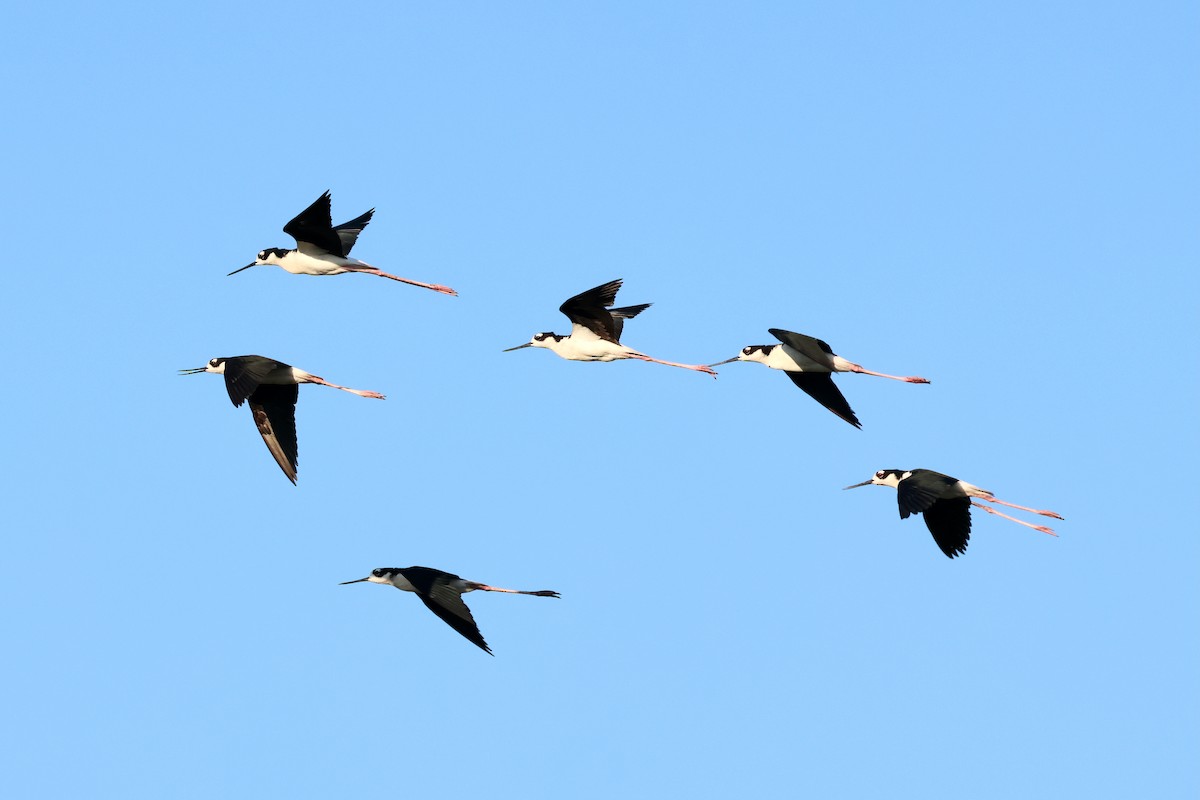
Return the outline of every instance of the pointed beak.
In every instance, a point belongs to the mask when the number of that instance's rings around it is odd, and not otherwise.
[[[227,277],[237,273],[254,266],[256,266],[256,263],[252,263],[227,274]]]
[[[521,349],[532,346],[532,342],[527,342],[527,343],[511,348],[506,349],[501,352],[509,352]]]
[[[871,480],[845,487],[843,490],[851,489],[852,488],[856,488],[872,484]]]
[[[206,367],[199,368],[183,369],[179,370],[179,374],[182,375],[198,374],[206,372]]]
[[[359,582],[365,582],[369,579],[367,578],[360,579],[346,582],[339,583],[338,585],[346,585]]]
[[[720,362],[708,365],[710,368],[730,363],[739,360],[737,356]]]

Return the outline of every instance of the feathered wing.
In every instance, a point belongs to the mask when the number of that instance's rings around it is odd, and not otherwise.
[[[621,279],[617,279],[569,298],[560,306],[560,310],[575,325],[590,331],[600,338],[619,344],[619,335],[608,307],[614,303],[616,295],[622,284]]]
[[[609,313],[612,319],[614,332],[616,341],[619,341],[623,331],[624,320],[633,318],[652,305],[647,303],[633,306],[609,309]]]
[[[334,227],[334,230],[339,238],[342,250],[338,254],[344,257],[348,257],[356,241],[358,236],[369,223],[375,210],[374,208],[352,220]]]
[[[773,328],[768,331],[784,344],[800,353],[817,364],[832,369],[833,365],[832,357],[834,353],[828,344],[822,340],[809,336],[780,329]]]
[[[952,558],[965,553],[969,541],[971,526],[970,506],[972,500],[968,497],[953,497],[939,500],[925,510],[923,516],[926,525],[938,546],[947,557]]]
[[[272,384],[262,384],[249,396],[249,404],[255,423],[268,449],[288,479],[295,485],[297,478],[298,449],[295,423],[295,407],[298,397],[299,386],[295,384],[276,385]]]
[[[839,389],[834,382],[831,373],[817,372],[796,372],[784,371],[797,387],[842,419],[857,428],[861,428],[860,422]]]
[[[428,594],[418,593],[422,602],[442,620],[468,640],[488,653],[493,653],[484,639],[469,609],[463,600],[461,592],[445,583],[435,583]]]
[[[320,250],[335,255],[342,255],[342,240],[332,226],[330,209],[331,203],[331,192],[327,191],[313,203],[284,226],[283,231],[293,237],[299,245],[307,243],[313,245]]]
[[[274,370],[288,367],[289,365],[265,357],[254,355],[226,358],[225,363],[225,383],[229,397],[235,407],[239,407],[259,386],[264,379]]]
[[[897,490],[898,501],[901,519],[906,518],[912,514],[924,512],[945,495],[947,489],[957,483],[956,479],[933,471],[920,469],[911,471],[910,477],[900,481]]]

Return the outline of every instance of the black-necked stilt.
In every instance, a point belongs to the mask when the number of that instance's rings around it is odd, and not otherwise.
[[[421,282],[386,273],[370,264],[349,257],[349,253],[361,232],[371,220],[374,208],[351,221],[335,226],[331,225],[331,193],[327,191],[311,205],[285,225],[283,230],[297,241],[297,249],[270,248],[260,251],[254,262],[228,274],[232,275],[254,266],[265,265],[276,265],[293,274],[314,275],[334,275],[350,272],[358,272],[375,275],[451,295],[457,295],[457,291],[445,286]]]
[[[768,332],[781,341],[781,345],[748,345],[735,357],[710,365],[714,367],[735,361],[759,362],[775,370],[784,371],[794,384],[839,417],[860,429],[861,424],[845,398],[832,379],[832,372],[852,372],[882,377],[912,383],[930,383],[926,378],[888,375],[868,370],[835,354],[827,343],[822,340],[785,330],[771,328]]]
[[[608,362],[616,360],[635,359],[701,372],[716,376],[716,372],[708,366],[683,364],[655,359],[620,343],[624,320],[633,318],[651,304],[644,304],[620,308],[609,308],[614,304],[616,295],[622,284],[621,279],[617,279],[570,298],[559,307],[572,323],[572,333],[565,336],[549,332],[535,334],[529,342],[503,351],[508,352],[528,347],[544,348],[567,360]]]
[[[275,360],[256,355],[248,355],[226,358],[212,358],[205,367],[181,370],[181,374],[213,373],[224,375],[228,395],[236,408],[248,399],[255,423],[269,450],[289,480],[296,484],[297,442],[295,423],[295,407],[298,397],[298,386],[302,383],[313,383],[349,392],[366,398],[385,399],[384,395],[375,392],[353,389],[334,384],[305,371]]]
[[[405,568],[376,568],[366,578],[340,583],[344,585],[360,582],[368,582],[391,585],[403,591],[414,592],[429,609],[456,631],[486,652],[492,654],[462,597],[464,593],[479,590],[559,598],[560,594],[552,590],[524,591],[501,588],[465,580],[454,574],[427,567],[412,566]]]
[[[1051,535],[1058,536],[1051,528],[1026,522],[971,500],[975,498],[1061,520],[1062,516],[1052,511],[1039,510],[1006,502],[995,498],[992,493],[979,487],[946,475],[926,469],[905,470],[890,469],[879,471],[868,481],[845,487],[846,489],[869,485],[890,486],[897,489],[900,514],[902,519],[917,513],[921,513],[938,546],[949,558],[965,553],[971,529],[970,507],[974,506],[986,512]]]

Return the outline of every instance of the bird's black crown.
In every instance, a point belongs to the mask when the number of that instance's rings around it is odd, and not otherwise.
[[[541,342],[547,339],[553,339],[557,342],[562,341],[566,336],[556,334],[552,332],[537,333],[533,338],[537,341]]]
[[[751,345],[753,346],[748,346],[743,349],[742,354],[748,356],[757,351],[761,351],[765,357],[765,355],[769,355],[776,346],[777,345]]]
[[[258,256],[259,260],[264,260],[271,255],[274,255],[281,258],[291,251],[291,250],[284,248],[267,248],[259,252]]]

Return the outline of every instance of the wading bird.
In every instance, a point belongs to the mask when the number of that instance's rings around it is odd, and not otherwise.
[[[283,231],[297,241],[297,249],[268,248],[259,252],[254,262],[228,274],[232,275],[255,266],[276,265],[293,274],[314,275],[332,275],[354,272],[376,275],[449,295],[457,295],[456,291],[449,287],[417,281],[386,273],[374,266],[350,257],[349,254],[359,235],[372,218],[374,208],[351,221],[335,226],[331,225],[331,193],[326,191],[321,197],[284,226]]]
[[[716,377],[716,372],[708,366],[677,363],[652,358],[620,343],[624,320],[633,318],[651,305],[647,304],[611,309],[623,281],[617,279],[570,298],[560,306],[560,310],[572,323],[571,335],[561,335],[549,332],[535,334],[529,342],[503,351],[508,352],[529,347],[544,348],[567,360],[607,362],[617,360],[634,359],[701,372]]]
[[[871,479],[845,488],[849,489],[869,485],[889,486],[897,489],[900,516],[903,520],[913,514],[921,513],[930,532],[944,554],[952,558],[965,552],[971,529],[970,507],[974,506],[986,512],[1051,535],[1058,536],[1052,529],[1020,520],[983,504],[973,502],[971,497],[1061,520],[1062,516],[1053,511],[1039,510],[999,500],[989,491],[949,476],[927,469],[904,470],[888,469],[878,471]]]
[[[364,397],[376,399],[386,399],[383,394],[339,386],[310,373],[275,360],[255,355],[211,359],[205,367],[181,370],[181,374],[213,373],[223,375],[228,395],[236,408],[248,400],[255,423],[267,447],[289,480],[296,484],[297,454],[297,442],[295,424],[295,405],[297,401],[299,383],[311,383],[327,386]]]
[[[930,383],[926,378],[893,376],[868,370],[835,354],[827,343],[822,340],[785,330],[772,328],[768,331],[783,343],[779,345],[753,345],[745,347],[738,356],[710,365],[714,367],[737,361],[761,363],[772,369],[784,371],[796,386],[836,415],[857,428],[861,428],[861,424],[845,398],[832,379],[832,372],[853,372],[898,380],[910,383]]]
[[[491,655],[491,650],[481,634],[469,609],[462,598],[463,594],[477,590],[559,598],[559,593],[551,590],[525,591],[502,588],[465,580],[456,575],[428,567],[413,566],[405,568],[375,568],[368,577],[339,584],[346,585],[361,582],[389,584],[403,591],[414,592],[430,610],[465,638]]]

